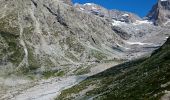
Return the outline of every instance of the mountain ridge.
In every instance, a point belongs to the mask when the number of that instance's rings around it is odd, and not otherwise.
[[[152,52],[162,46],[170,35],[170,28],[159,25],[158,26],[154,25],[152,21],[140,18],[134,14],[126,12],[114,10],[108,10],[98,5],[84,4],[86,5],[73,5],[71,0],[0,0],[0,99],[11,99],[18,98],[22,100],[27,99],[37,98],[41,99],[45,89],[47,100],[55,96],[63,90],[73,85],[77,84],[88,76],[98,73],[106,69],[110,68],[112,64],[115,65],[128,61],[150,56]]]
[[[170,12],[170,7],[169,9],[170,1],[170,0],[158,0],[157,4],[154,5],[152,9],[148,14],[147,16],[149,19],[150,20],[154,21],[154,24],[157,25],[168,26],[169,25],[169,21],[170,17],[169,18],[170,14],[169,16]]]

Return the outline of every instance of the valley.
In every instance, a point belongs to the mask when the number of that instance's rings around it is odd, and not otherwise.
[[[135,14],[130,12],[108,9],[94,3],[78,4],[79,3],[73,4],[71,0],[0,0],[0,100],[83,100],[125,100],[123,99],[134,100],[142,99],[151,100],[168,100],[169,96],[169,63],[170,65],[169,55],[170,17],[170,0],[159,0],[148,13],[148,15],[142,18]]]

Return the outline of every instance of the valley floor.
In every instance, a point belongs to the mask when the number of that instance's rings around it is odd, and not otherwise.
[[[91,68],[91,72],[87,74],[83,75],[63,77],[62,78],[56,77],[58,78],[50,78],[46,80],[44,79],[39,81],[33,82],[28,82],[25,80],[28,83],[23,83],[23,85],[21,85],[9,86],[7,90],[2,91],[3,88],[1,88],[0,96],[0,100],[52,100],[58,95],[59,95],[62,90],[69,88],[77,84],[85,79],[89,76],[96,74],[114,66],[118,64],[117,62],[108,62],[110,63],[105,63],[99,64],[96,66]]]

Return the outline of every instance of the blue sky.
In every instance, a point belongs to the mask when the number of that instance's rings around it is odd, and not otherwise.
[[[144,17],[149,11],[152,7],[157,1],[158,0],[73,0],[74,3],[82,3],[80,4],[87,3],[95,3],[105,7],[105,8],[112,9],[116,9],[120,10],[127,11],[135,13],[141,17]]]

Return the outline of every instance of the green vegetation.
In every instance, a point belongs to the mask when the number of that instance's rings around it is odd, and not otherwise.
[[[65,41],[71,51],[73,50],[74,51],[78,53],[82,53],[85,49],[77,40],[72,34],[71,36],[67,37]]]
[[[24,37],[26,37],[25,40],[31,42],[32,42],[32,37],[33,33],[32,35],[34,28],[33,26],[29,26],[31,27],[27,27],[23,29]]]
[[[35,70],[41,66],[37,60],[36,59],[36,58],[33,53],[33,49],[31,47],[27,46],[28,52],[28,60],[29,66],[29,70]]]
[[[106,63],[113,62],[122,63],[128,61],[124,59],[119,59],[115,58],[113,59],[108,60],[106,59],[107,60],[102,60],[102,63]]]
[[[72,54],[72,53],[67,51],[66,53],[65,51],[65,56],[71,59],[71,60],[77,62],[75,61],[79,61],[79,59]]]
[[[18,27],[19,27],[18,23],[17,25],[15,21],[19,20],[18,19],[18,15],[17,17],[18,14],[15,12],[12,13],[8,15],[3,18],[1,18],[0,23],[0,31],[6,32],[10,33],[14,35],[19,35],[20,32]],[[11,24],[12,22],[13,26],[12,28]]]
[[[159,49],[154,52],[151,57],[137,60],[135,61],[127,62],[123,64],[116,66],[98,74],[90,77],[85,80],[79,84],[69,89],[63,91],[59,97],[55,100],[66,100],[72,98],[81,100],[85,98],[90,99],[88,98],[94,97],[94,100],[158,100],[164,95],[164,91],[166,90],[170,91],[170,84],[166,84],[170,81],[170,39],[168,39],[168,41]],[[88,88],[88,86],[93,85],[95,84],[96,88],[87,92],[80,97],[79,94],[82,91]]]
[[[57,98],[55,99],[58,100],[74,100],[75,98],[76,97],[71,97],[72,94],[77,94],[87,88],[88,88],[88,86],[92,85],[97,83],[97,81],[93,82],[91,80],[88,80],[84,81],[77,85],[72,87],[72,88],[64,90],[61,95]]]
[[[106,54],[103,53],[99,51],[95,50],[91,50],[90,58],[91,57],[93,57],[100,61],[107,58]]]
[[[86,74],[90,72],[90,68],[93,66],[87,65],[83,65],[81,66],[73,72],[75,75],[81,75]]]
[[[7,32],[0,31],[0,39],[1,37],[0,43],[2,47],[0,49],[1,52],[0,53],[2,58],[0,58],[1,59],[6,56],[7,61],[11,61],[15,66],[19,66],[17,65],[22,61],[24,54],[24,52],[22,46],[20,45],[18,36]]]

